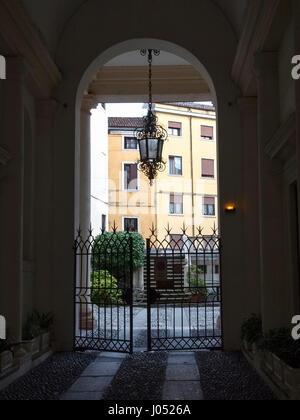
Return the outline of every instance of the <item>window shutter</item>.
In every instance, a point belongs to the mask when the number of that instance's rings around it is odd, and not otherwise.
[[[201,126],[201,137],[209,137],[213,138],[214,131],[213,127],[207,126]]]
[[[131,165],[130,166],[130,189],[135,190],[133,189],[137,189],[138,185],[137,184],[137,165],[133,164]]]
[[[204,197],[204,205],[215,205],[215,198],[211,197]]]
[[[181,129],[182,127],[182,123],[178,122],[169,122],[169,128],[172,129]]]
[[[214,177],[214,160],[208,159],[202,159],[202,176]]]
[[[182,204],[183,200],[183,198],[182,194],[175,194],[174,197],[174,203],[177,204]]]
[[[182,204],[183,202],[183,195],[181,194],[171,193],[170,196],[170,203],[173,204]]]

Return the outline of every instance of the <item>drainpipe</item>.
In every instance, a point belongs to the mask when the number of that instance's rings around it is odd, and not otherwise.
[[[193,154],[193,140],[192,121],[192,116],[190,116],[190,143],[191,163],[191,183],[192,203],[192,222],[193,236],[195,236],[195,205],[194,186],[194,173]],[[190,107],[189,111],[192,112],[192,110]]]

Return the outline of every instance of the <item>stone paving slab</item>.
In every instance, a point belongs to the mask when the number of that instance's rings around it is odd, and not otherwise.
[[[163,393],[163,400],[167,401],[170,400],[202,400],[204,399],[200,381],[200,376],[194,353],[183,352],[185,353],[170,353],[168,357],[168,363],[166,373],[166,378]]]
[[[99,401],[102,399],[103,393],[95,392],[89,392],[73,393],[69,392],[65,394],[59,399],[62,401]]]
[[[164,401],[173,400],[190,400],[194,401],[203,400],[203,394],[200,385],[199,381],[166,381],[165,386],[164,384],[163,399]]]
[[[120,363],[114,362],[106,362],[106,360],[102,361],[98,361],[93,363],[85,370],[81,376],[84,377],[100,377],[113,376],[116,374],[120,367]],[[112,359],[115,360],[117,359]]]
[[[198,368],[194,360],[194,364],[176,364],[168,365],[166,375],[166,380],[169,381],[199,381],[200,384],[200,377]]]
[[[194,365],[195,363],[194,359],[192,358],[191,357],[189,353],[189,355],[185,355],[180,353],[181,354],[173,355],[175,354],[169,355],[168,361],[168,365],[174,365],[172,364],[181,365]]]
[[[61,398],[61,400],[101,400],[104,394],[104,392],[108,387],[120,368],[123,361],[127,356],[126,354],[103,352],[101,352],[92,364],[87,367],[80,377],[66,393]]]
[[[109,385],[112,379],[112,377],[80,377],[73,385],[68,392],[72,393],[93,392],[98,392],[100,393],[104,391]]]
[[[112,359],[125,359],[128,355],[129,354],[117,353],[103,352],[98,355],[98,359],[103,359],[105,358],[104,362],[108,361],[106,360],[107,358]]]

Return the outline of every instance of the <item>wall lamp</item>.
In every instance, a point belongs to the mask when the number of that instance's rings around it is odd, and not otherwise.
[[[236,212],[236,205],[232,203],[228,204],[225,207],[225,212],[231,214]]]

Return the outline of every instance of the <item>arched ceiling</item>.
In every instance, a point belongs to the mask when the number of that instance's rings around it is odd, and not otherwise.
[[[31,20],[40,33],[52,56],[54,56],[58,44],[64,30],[64,29],[73,15],[79,10],[81,5],[89,0],[20,0],[20,1],[26,10]],[[238,37],[241,31],[245,11],[249,0],[202,0],[208,2],[212,1],[222,10]],[[100,24],[101,17],[99,17],[99,22]]]
[[[236,33],[237,37],[240,35],[243,27],[244,19],[249,0],[211,0],[215,3],[220,7],[227,18],[231,24]]]

